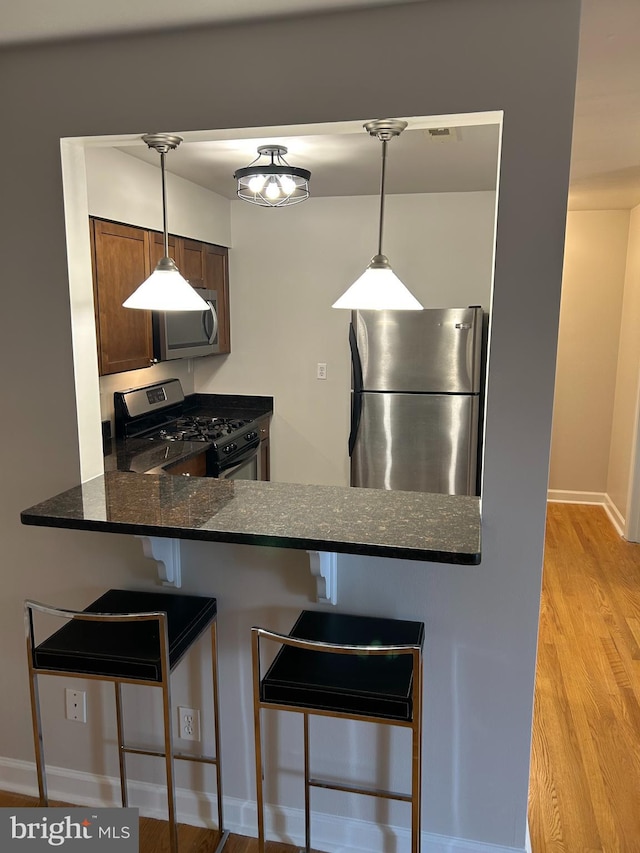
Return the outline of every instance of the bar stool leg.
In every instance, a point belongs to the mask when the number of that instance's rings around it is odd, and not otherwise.
[[[419,853],[420,847],[420,789],[419,776],[420,772],[419,737],[419,732],[414,726],[412,735],[412,812],[411,849],[412,853]]]
[[[257,811],[258,853],[265,853],[264,809],[263,790],[263,766],[261,736],[261,716],[259,704],[260,682],[259,657],[259,639],[256,631],[252,635],[252,668],[254,683],[253,695],[254,699],[254,730],[255,746]]]
[[[414,651],[413,671],[414,675],[413,698],[412,745],[412,838],[411,847],[412,853],[420,853],[421,841],[421,800],[422,778],[422,668],[419,653]]]
[[[305,801],[305,853],[310,853],[311,847],[310,836],[311,826],[310,803],[310,762],[309,739],[309,715],[303,712],[304,724],[304,769],[305,783],[304,787]]]
[[[161,683],[163,702],[164,732],[164,748],[166,771],[170,841],[170,853],[178,853],[178,833],[174,769],[172,720],[168,637],[166,620],[163,616],[160,621],[160,639],[161,647],[162,679]]]
[[[33,670],[31,663],[31,653],[29,656],[29,679],[32,721],[34,736],[34,746],[39,794],[39,805],[47,807],[48,803],[48,797],[46,777],[44,757],[44,752],[42,728],[39,697],[38,676]]]
[[[215,620],[211,625],[212,679],[215,747],[218,821],[219,832],[224,835],[222,782],[221,763],[220,722],[219,706],[218,673],[217,632],[217,626]]]
[[[124,749],[124,733],[122,703],[122,687],[120,682],[114,681],[117,734],[120,777],[121,799],[123,809],[128,806],[128,794],[126,768],[126,755]]]

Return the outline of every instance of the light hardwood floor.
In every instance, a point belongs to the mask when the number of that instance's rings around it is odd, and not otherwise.
[[[535,699],[529,813],[532,853],[638,853],[640,849],[640,545],[629,543],[619,537],[600,506],[548,504],[542,603]]]
[[[618,536],[601,507],[549,503],[534,715],[529,813],[532,853],[640,853],[640,545],[627,543]],[[142,818],[140,853],[164,853],[168,850],[166,822]],[[181,825],[180,834],[181,853],[202,853],[215,848],[216,832]],[[226,853],[257,853],[256,840],[233,835],[225,848]],[[36,804],[34,799],[0,793],[0,806]],[[268,843],[268,853],[295,853],[296,847]]]

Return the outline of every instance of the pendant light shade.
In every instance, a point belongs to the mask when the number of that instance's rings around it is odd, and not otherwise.
[[[375,120],[364,125],[365,130],[371,135],[377,137],[382,143],[382,157],[378,251],[362,274],[331,307],[355,310],[422,310],[423,306],[410,292],[393,271],[386,256],[382,252],[382,240],[384,217],[384,197],[387,145],[389,140],[398,135],[406,128],[407,123],[400,120]]]
[[[176,148],[182,142],[182,137],[168,134],[148,134],[142,137],[146,144],[160,153],[161,162],[163,217],[164,254],[151,274],[128,298],[122,305],[126,308],[160,311],[209,311],[208,305],[180,273],[174,260],[168,256],[168,235],[166,201],[165,168],[165,156],[168,151]]]
[[[288,149],[280,145],[267,145],[258,147],[258,156],[249,166],[236,170],[234,177],[237,181],[237,194],[239,198],[253,204],[265,207],[282,207],[299,203],[309,198],[309,181],[311,174],[308,170],[292,166],[283,158]],[[257,162],[266,157],[270,158],[270,162]]]

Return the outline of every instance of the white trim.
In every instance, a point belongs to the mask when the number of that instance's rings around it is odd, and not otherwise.
[[[89,214],[84,146],[72,140],[65,139],[60,141],[61,163],[64,193],[64,210],[69,278],[69,290],[78,433],[78,442],[81,482],[83,483],[104,472],[104,456],[100,427],[101,415],[93,289],[87,282],[91,282],[91,251],[89,230],[87,226]]]
[[[599,505],[603,507],[616,531],[621,537],[626,538],[625,533],[625,519],[620,512],[615,504],[607,493],[559,490],[549,489],[547,495],[548,502],[553,502],[570,503],[592,505]]]
[[[547,497],[548,501],[555,502],[585,504],[592,504],[605,505],[607,498],[605,493],[581,491],[576,491],[549,489]]]
[[[384,853],[390,849],[408,849],[410,830],[406,827],[383,826],[370,822],[315,812],[312,818],[312,841],[315,848],[330,849],[336,853]],[[103,807],[120,805],[118,778],[99,776],[63,768],[47,766],[48,795],[53,799],[76,804]],[[302,809],[267,807],[265,817],[267,837],[282,843],[304,844],[304,813]],[[530,848],[508,847],[422,832],[422,849],[434,853],[526,853]],[[181,821],[196,826],[215,826],[216,798],[207,792],[177,789],[177,806]],[[30,796],[37,796],[35,763],[0,757],[0,789]],[[130,805],[139,809],[141,815],[166,820],[166,793],[163,786],[129,779]],[[236,834],[256,837],[256,807],[254,802],[225,796],[224,803],[225,828]],[[212,817],[211,822],[202,817],[208,812]]]
[[[625,537],[625,519],[620,512],[608,494],[605,497],[604,508],[611,522],[621,537]]]
[[[630,541],[636,542],[640,541],[640,375],[639,373],[636,391],[636,399],[634,411],[631,456],[629,471],[629,480],[627,496],[627,515],[626,524],[623,519],[623,530],[622,535]]]

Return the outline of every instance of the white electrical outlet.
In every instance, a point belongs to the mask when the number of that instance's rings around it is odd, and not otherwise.
[[[327,380],[327,363],[317,363],[317,379],[323,380]]]
[[[67,688],[65,690],[65,697],[66,719],[83,723],[87,723],[86,700],[86,692]]]
[[[186,740],[200,741],[200,710],[178,706],[179,726],[179,737]]]

